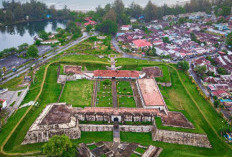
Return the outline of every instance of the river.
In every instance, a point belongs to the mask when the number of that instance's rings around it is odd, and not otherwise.
[[[57,9],[62,9],[66,5],[69,9],[74,10],[79,10],[84,11],[91,10],[95,10],[98,5],[101,5],[103,8],[106,4],[111,3],[112,3],[115,1],[113,0],[38,0],[42,2],[43,2],[49,6],[51,5],[55,5]],[[164,5],[162,4],[172,5],[177,4],[181,5],[190,0],[151,0],[153,3],[159,6]],[[149,0],[122,0],[126,7],[127,6],[128,6],[133,2],[142,6],[143,7],[146,5]],[[29,0],[16,0],[14,1],[26,2]],[[4,0],[0,0],[0,7],[2,7],[2,1]]]
[[[66,21],[39,21],[41,22],[36,22],[22,23],[5,27],[0,27],[0,51],[7,48],[16,47],[24,43],[33,44],[34,40],[34,36],[36,36],[38,32],[44,30],[47,32],[55,32],[58,27],[63,28],[65,28],[66,24]]]

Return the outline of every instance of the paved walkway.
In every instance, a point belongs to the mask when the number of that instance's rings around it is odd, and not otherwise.
[[[114,122],[113,133],[113,142],[116,143],[120,143],[120,136],[119,123],[118,122]]]
[[[117,95],[117,91],[116,80],[113,79],[112,82],[112,98],[113,102],[111,103],[113,103],[113,107],[116,108],[118,107]]]

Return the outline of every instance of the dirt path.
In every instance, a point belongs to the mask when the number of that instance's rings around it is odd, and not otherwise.
[[[131,87],[133,91],[134,99],[136,103],[136,107],[139,108],[143,108],[140,96],[138,92],[137,85],[136,87],[136,82],[134,81],[129,82],[131,83]]]

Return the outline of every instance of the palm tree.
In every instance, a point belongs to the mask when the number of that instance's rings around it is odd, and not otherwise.
[[[4,66],[2,69],[2,70],[4,74],[7,70],[8,69]]]
[[[8,69],[4,66],[2,69],[3,75],[3,79],[5,74],[5,73],[7,70]]]

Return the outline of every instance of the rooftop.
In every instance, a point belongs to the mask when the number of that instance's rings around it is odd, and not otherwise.
[[[135,71],[121,70],[95,70],[94,73],[94,77],[139,77],[139,71]]]
[[[138,81],[139,87],[140,85],[141,92],[144,102],[146,106],[165,106],[165,103],[162,96],[156,83],[154,79],[139,79]]]

